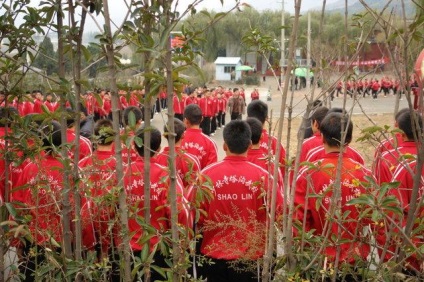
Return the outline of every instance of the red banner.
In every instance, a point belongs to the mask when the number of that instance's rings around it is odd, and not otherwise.
[[[333,63],[337,66],[351,65],[354,66],[365,66],[380,65],[385,64],[390,62],[388,58],[384,58],[376,60],[358,61],[350,62],[346,63],[345,61],[336,61]]]

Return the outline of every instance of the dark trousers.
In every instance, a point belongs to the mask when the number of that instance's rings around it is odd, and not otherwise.
[[[161,104],[161,108],[164,109],[168,108],[167,107],[167,99],[165,98],[161,98],[160,100]]]
[[[211,117],[208,117],[204,116],[202,121],[200,125],[200,129],[201,128],[203,133],[209,136],[211,132]]]
[[[373,88],[372,92],[372,96],[375,100],[376,99],[378,94],[378,90],[374,90]]]
[[[156,98],[155,107],[156,105],[155,109],[157,113],[158,111],[158,114],[161,110],[161,106],[160,99],[158,98]]]
[[[24,275],[25,278],[22,278],[21,281],[29,282],[32,281],[36,281],[35,276],[35,272],[37,267],[42,264],[45,260],[44,249],[39,246],[32,245],[29,241],[25,240],[25,245],[22,250],[22,260],[19,265],[19,269],[20,273]],[[32,256],[31,253],[36,253],[38,256]],[[32,247],[36,252],[31,252]]]
[[[211,133],[214,133],[216,131],[217,125],[217,117],[215,116],[211,118]]]
[[[240,262],[230,261],[219,259],[211,259],[212,264],[207,264],[200,270],[200,274],[207,279],[208,282],[235,282],[233,281],[242,282],[254,282],[258,281],[258,277],[257,270],[251,269],[255,262],[251,262],[248,266]]]
[[[183,121],[183,114],[175,114],[174,117],[179,119],[179,120]]]
[[[231,115],[231,120],[240,120],[242,119],[242,115],[240,113],[232,112]]]
[[[224,124],[223,123],[222,118],[223,114],[222,112],[218,112],[218,114],[216,118],[217,122],[217,126],[220,127]]]
[[[221,125],[221,126],[225,126],[226,122],[225,120],[226,116],[226,113],[224,112],[222,112]]]

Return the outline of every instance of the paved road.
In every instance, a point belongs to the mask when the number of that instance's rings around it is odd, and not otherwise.
[[[349,112],[353,108],[353,114],[361,114],[364,112],[368,114],[394,113],[395,96],[391,95],[385,98],[382,94],[376,99],[372,99],[370,95],[364,98],[352,99],[349,96],[346,100],[346,108]],[[280,116],[281,102],[282,98],[281,94],[277,92],[277,85],[273,86],[272,82],[268,82],[264,85],[257,87],[259,91],[261,100],[267,103],[269,108],[272,112],[273,120],[277,120]],[[303,116],[305,110],[307,105],[307,100],[305,96],[311,97],[309,92],[305,89],[294,91],[293,100],[293,117],[299,116]],[[216,141],[219,153],[219,159],[222,159],[225,155],[223,148],[223,142],[222,133],[223,129],[218,129],[212,138]],[[163,130],[163,126],[167,119],[165,110],[164,112],[155,115],[152,124],[162,131]],[[344,102],[342,97],[334,99],[331,103],[331,107],[342,107]],[[250,103],[250,93],[252,92],[254,87],[247,86],[245,89],[247,103]],[[404,96],[400,103],[400,108],[407,107],[407,102]],[[316,97],[320,94],[321,90],[319,87],[315,92],[314,96]],[[269,89],[271,94],[271,101],[267,101],[267,97]],[[162,146],[163,147],[167,145],[167,141],[163,139]],[[286,105],[291,101],[288,97]],[[235,85],[227,87],[240,87]],[[287,116],[287,108],[284,115]],[[227,114],[227,122],[229,121],[229,117]],[[291,93],[289,93],[290,98]]]

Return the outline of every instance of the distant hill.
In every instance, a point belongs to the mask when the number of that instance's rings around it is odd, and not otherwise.
[[[349,15],[360,13],[365,11],[364,7],[359,0],[348,0],[348,11]],[[345,0],[339,0],[326,6],[326,10],[330,12],[339,12],[344,13],[345,7]],[[365,2],[372,8],[378,11],[380,11],[384,8],[387,3],[387,0],[366,0]],[[405,0],[405,9],[407,17],[413,17],[415,14],[415,7],[412,0]],[[389,7],[385,10],[389,12],[393,9],[397,14],[402,14],[401,1],[395,0],[389,6]]]

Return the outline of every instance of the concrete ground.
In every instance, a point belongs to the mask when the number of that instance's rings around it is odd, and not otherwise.
[[[396,97],[390,94],[386,98],[381,93],[376,100],[369,96],[351,99],[348,95],[345,108],[354,114],[359,115],[364,113],[371,114],[378,114],[393,113],[394,111]],[[254,88],[258,88],[261,100],[267,103],[274,122],[280,118],[281,114],[281,106],[282,96],[278,89],[278,82],[274,79],[269,78],[259,86],[244,86],[245,90],[247,104],[251,102],[250,95]],[[292,117],[299,117],[303,116],[308,102],[306,98],[311,96],[311,91],[304,88],[293,92],[293,99],[292,108],[293,110]],[[223,129],[218,129],[212,138],[217,144],[219,152],[219,161],[226,156],[223,150],[223,142],[222,133]],[[165,110],[159,114],[155,115],[152,124],[157,127],[162,131],[163,126],[167,119]],[[328,106],[335,107],[343,107],[344,100],[341,96],[332,100]],[[401,98],[399,108],[408,107],[405,97]],[[314,92],[314,97],[321,95],[322,88],[317,88]],[[225,84],[224,87],[228,88],[241,87],[240,85],[232,84]],[[292,93],[290,90],[285,104],[288,106],[290,103]],[[271,96],[271,101],[266,100],[269,92]],[[286,108],[284,116],[288,117],[287,107]],[[163,140],[163,146],[167,146],[166,140]],[[226,121],[229,122],[229,116],[227,113]],[[295,130],[292,134],[298,134]],[[218,85],[207,85],[213,87]],[[243,118],[247,117],[244,114]]]

